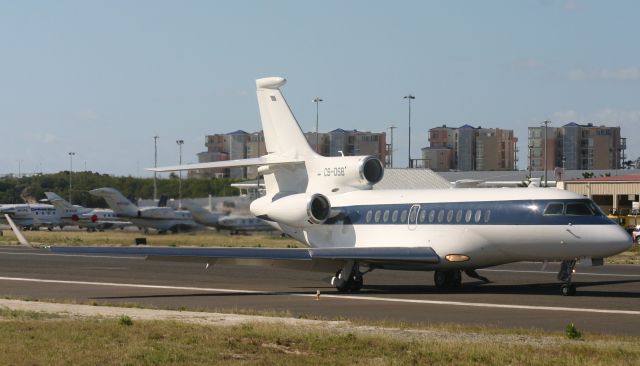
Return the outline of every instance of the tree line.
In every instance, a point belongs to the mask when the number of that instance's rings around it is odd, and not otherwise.
[[[102,198],[93,196],[88,193],[89,190],[102,187],[113,187],[122,192],[125,196],[135,200],[139,198],[149,199],[153,198],[153,178],[140,178],[129,176],[115,176],[91,172],[74,172],[71,177],[72,185],[71,195],[72,203],[88,207],[106,207],[106,203]],[[0,178],[0,204],[35,202],[46,198],[44,192],[50,191],[56,193],[66,199],[69,199],[69,182],[70,176],[68,171],[62,171],[57,173],[26,176],[21,177],[7,176]],[[189,198],[206,197],[210,194],[214,196],[229,196],[239,194],[238,190],[229,185],[238,180],[225,178],[217,179],[182,178],[182,198]],[[158,197],[165,195],[171,198],[177,198],[179,194],[179,180],[176,174],[171,174],[169,178],[157,178],[157,185]]]

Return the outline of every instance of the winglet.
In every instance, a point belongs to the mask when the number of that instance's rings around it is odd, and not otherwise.
[[[33,246],[26,238],[8,214],[5,214],[4,216],[17,237],[20,244],[24,246],[33,247]]]

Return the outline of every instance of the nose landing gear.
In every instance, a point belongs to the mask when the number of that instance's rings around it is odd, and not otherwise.
[[[576,291],[576,286],[571,283],[572,275],[573,275],[576,263],[576,260],[565,260],[562,261],[560,270],[557,276],[557,279],[564,282],[561,286],[561,292],[563,296],[571,296],[575,295]]]
[[[434,281],[436,288],[440,289],[455,288],[461,287],[461,270],[436,270],[434,273]]]

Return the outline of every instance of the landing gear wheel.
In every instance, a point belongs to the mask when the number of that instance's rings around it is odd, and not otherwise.
[[[340,292],[357,292],[361,290],[363,286],[363,279],[362,275],[358,272],[351,276],[352,277],[346,280],[342,278],[342,270],[338,270],[335,275],[336,283],[335,288]]]
[[[574,296],[576,293],[576,286],[572,284],[563,284],[561,287],[561,292],[563,296]]]
[[[435,285],[438,289],[455,288],[461,287],[462,279],[460,270],[436,270],[434,273],[434,281]]]

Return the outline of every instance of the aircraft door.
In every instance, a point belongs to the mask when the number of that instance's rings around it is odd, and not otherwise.
[[[415,230],[417,226],[418,214],[420,210],[420,205],[414,204],[410,209],[408,216],[408,229],[411,230]]]

